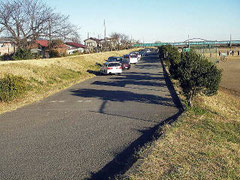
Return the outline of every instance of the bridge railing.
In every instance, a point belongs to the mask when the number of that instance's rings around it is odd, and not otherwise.
[[[158,47],[164,45],[182,46],[195,45],[210,45],[214,46],[221,45],[230,45],[228,44],[235,45],[240,45],[240,40],[233,40],[231,41],[203,41],[187,42],[177,42],[169,43],[171,42],[155,43],[149,43],[135,44],[132,46],[137,47]]]

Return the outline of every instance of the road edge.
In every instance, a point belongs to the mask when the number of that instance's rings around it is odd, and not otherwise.
[[[136,161],[125,173],[121,175],[118,175],[114,178],[119,179],[129,179],[129,176],[138,172],[138,170],[137,170],[140,165],[143,164],[144,160],[152,151],[156,145],[156,141],[164,138],[164,133],[162,129],[165,125],[170,125],[176,121],[177,121],[177,119],[183,116],[185,112],[185,107],[181,100],[178,96],[177,92],[170,78],[170,76],[166,69],[166,68],[162,59],[160,59],[162,66],[166,84],[173,99],[174,103],[179,110],[175,115],[165,120],[155,127],[154,126],[155,131],[152,136],[152,141],[151,141],[146,144],[136,152],[136,156],[137,160]],[[137,154],[139,152],[142,151],[141,156],[140,158]]]

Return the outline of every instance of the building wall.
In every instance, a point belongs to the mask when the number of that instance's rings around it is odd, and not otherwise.
[[[57,52],[61,55],[63,55],[67,53],[67,48],[61,47],[57,47],[59,48],[54,48],[54,50],[59,51]]]
[[[67,54],[72,54],[77,51],[80,53],[83,53],[84,52],[84,48],[72,48],[67,50]]]
[[[97,47],[97,42],[93,40],[89,39],[87,40],[85,40],[85,45],[88,47]]]
[[[11,54],[15,52],[15,45],[13,43],[9,42],[0,42],[0,56],[1,56],[5,54]]]

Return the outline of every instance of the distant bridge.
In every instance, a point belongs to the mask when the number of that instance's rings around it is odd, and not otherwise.
[[[240,46],[240,40],[236,40],[222,41],[215,41],[207,40],[199,38],[192,38],[194,39],[189,39],[185,41],[181,42],[167,42],[153,43],[149,43],[135,44],[132,46],[137,47],[158,47],[164,45],[171,45],[179,47],[199,46],[217,47],[220,46]]]

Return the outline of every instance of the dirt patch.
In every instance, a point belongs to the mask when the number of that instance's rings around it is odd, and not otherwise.
[[[229,58],[225,61],[223,62],[222,60],[218,65],[218,67],[223,70],[223,75],[222,80],[220,84],[220,88],[221,87],[226,90],[227,90],[235,95],[240,95],[240,57],[236,57],[237,56],[233,57],[227,57]]]

